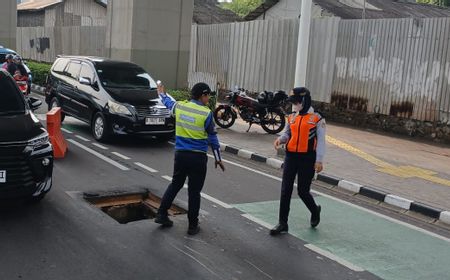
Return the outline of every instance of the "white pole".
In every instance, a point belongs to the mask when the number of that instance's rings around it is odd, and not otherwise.
[[[308,57],[309,42],[311,21],[312,0],[302,0],[301,7],[301,12],[299,29],[297,54],[295,76],[295,86],[305,86],[306,84],[307,63]]]

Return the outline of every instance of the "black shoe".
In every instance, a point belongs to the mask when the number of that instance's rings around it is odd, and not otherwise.
[[[288,232],[289,228],[287,223],[279,223],[279,224],[274,227],[274,228],[270,230],[270,235],[274,236],[277,235]]]
[[[318,205],[316,211],[311,215],[311,219],[310,223],[312,228],[314,228],[318,226],[320,222],[320,217],[321,207],[322,206]]]
[[[195,235],[199,233],[200,229],[201,228],[197,225],[198,226],[189,226],[188,231],[187,230],[188,235]]]
[[[156,222],[154,223],[160,224],[164,227],[172,227],[173,225],[173,221],[170,220],[167,215],[157,214],[157,215],[154,221]]]

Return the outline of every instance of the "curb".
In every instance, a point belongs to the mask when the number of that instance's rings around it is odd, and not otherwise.
[[[31,89],[42,95],[43,95],[45,91],[45,87],[42,87],[38,85],[34,84],[32,84],[31,87]]]
[[[395,206],[408,211],[413,211],[447,224],[450,225],[450,211],[446,211],[442,209],[437,208],[392,194],[381,191],[375,188],[366,186],[329,175],[325,174],[318,174],[317,180],[347,191],[352,193],[353,195],[357,194],[391,205]],[[283,169],[284,163],[282,160],[263,156],[253,152],[230,145],[224,143],[220,143],[221,147],[221,151],[236,155],[239,157],[252,160],[257,162],[264,163],[269,166],[276,169]]]

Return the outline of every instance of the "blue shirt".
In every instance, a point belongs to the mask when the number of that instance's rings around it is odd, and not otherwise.
[[[220,146],[215,125],[213,118],[212,112],[210,112],[205,123],[205,130],[208,135],[208,139],[206,140],[193,139],[184,137],[176,136],[176,142],[175,149],[179,151],[195,151],[208,152],[208,145],[210,145],[213,151],[214,156],[217,161],[221,161]],[[165,93],[159,95],[162,102],[168,109],[172,111],[172,115],[174,115],[176,107],[177,102],[169,94]],[[191,100],[190,102],[203,106],[201,102],[197,100]]]

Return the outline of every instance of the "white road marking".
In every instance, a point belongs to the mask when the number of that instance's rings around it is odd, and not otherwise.
[[[322,249],[312,244],[305,244],[304,246],[309,249],[336,262],[356,272],[361,272],[365,271],[365,270],[341,258],[333,254],[332,253]]]
[[[108,150],[108,148],[104,146],[97,143],[93,143],[93,145],[99,148],[104,150]]]
[[[166,180],[171,182],[172,181],[172,177],[165,175],[161,177]]]
[[[205,193],[201,193],[201,196],[206,199],[213,203],[223,207],[224,208],[229,209],[233,208],[232,206],[215,198],[210,196]]]
[[[90,142],[90,140],[81,136],[77,135],[74,136],[81,140],[86,142]]]
[[[185,251],[179,248],[172,244],[169,245],[172,247],[183,254],[187,256],[196,262],[205,269],[212,274],[216,276],[220,279],[222,279],[222,278],[207,266],[204,264],[199,260],[192,255]]]
[[[247,219],[256,223],[268,229],[270,229],[274,226],[272,225],[271,225],[265,222],[260,219],[255,217],[250,214],[242,214],[243,217],[247,218]]]
[[[135,166],[136,165],[152,173],[157,173],[158,171],[141,163],[139,162],[135,162]]]
[[[67,141],[84,150],[93,155],[110,164],[124,171],[128,171],[130,169],[113,160],[107,157],[88,147],[72,139],[68,139]]]
[[[61,128],[61,131],[65,132],[69,134],[73,134],[73,132],[67,129],[63,128]]]
[[[246,262],[258,271],[265,276],[270,279],[273,279],[273,277],[268,274],[254,264],[249,261],[245,259],[245,263]]]
[[[125,160],[129,160],[132,159],[128,157],[117,152],[112,152],[113,155],[117,155],[116,156],[121,158]]]

